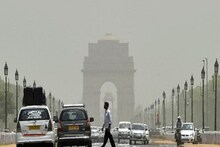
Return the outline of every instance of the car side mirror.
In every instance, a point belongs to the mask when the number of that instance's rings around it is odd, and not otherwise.
[[[53,119],[57,124],[58,122],[58,117],[56,116],[54,116]]]
[[[17,121],[17,117],[14,118],[14,123],[18,122]]]
[[[94,120],[94,118],[92,117],[90,117],[90,122],[93,122]]]

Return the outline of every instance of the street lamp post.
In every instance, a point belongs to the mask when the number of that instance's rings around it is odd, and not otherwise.
[[[166,94],[164,90],[162,94],[163,98],[163,125],[165,129],[166,127],[166,115],[165,102]]]
[[[161,124],[160,121],[160,99],[158,97],[158,117],[157,115],[158,123],[158,127],[159,129]]]
[[[205,74],[204,65],[201,72],[202,86],[202,129],[204,129],[204,84]]]
[[[52,95],[50,91],[49,96],[49,101],[50,105],[49,106],[50,112],[52,115],[52,103],[51,98],[52,100]]]
[[[157,100],[155,100],[155,116],[154,114],[155,120],[154,118],[155,122],[155,129],[156,131],[157,123],[157,110],[156,112],[157,108]]]
[[[217,129],[217,78],[219,65],[217,59],[216,60],[216,61],[214,65],[215,77],[215,114],[214,127],[215,132]]]
[[[193,91],[194,79],[192,74],[190,81],[191,85],[191,122],[193,122]]]
[[[175,91],[176,90],[172,89],[172,133],[173,131],[173,113],[174,109],[173,111],[174,107],[173,105],[174,101],[174,97]]]
[[[53,97],[53,118],[55,115],[55,97]]]
[[[26,80],[24,76],[23,83],[23,87],[26,88]]]
[[[7,63],[6,61],[4,68],[5,82],[5,131],[7,128],[7,83],[8,69]]]
[[[34,80],[33,87],[34,88],[36,88],[36,82]]]
[[[178,95],[177,106],[177,116],[181,115],[179,113],[179,99],[180,87],[178,83],[177,90]]]
[[[16,86],[16,118],[18,115],[18,85],[19,75],[17,69],[16,70],[15,74]]]
[[[186,123],[186,103],[187,105],[186,98],[186,92],[188,87],[187,80],[184,85],[185,95],[185,100],[184,113],[184,117]]]

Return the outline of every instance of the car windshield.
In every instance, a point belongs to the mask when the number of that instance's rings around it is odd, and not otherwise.
[[[193,130],[193,124],[183,124],[182,129],[183,130]]]
[[[35,120],[48,120],[49,118],[49,114],[47,110],[48,109],[44,109],[42,108],[38,109],[34,108],[36,109],[26,109],[22,110],[19,117],[19,121]]]
[[[133,126],[132,124],[132,130],[144,130],[144,126],[142,125],[138,125],[134,124]]]
[[[60,120],[63,121],[72,121],[79,120],[83,120],[87,119],[87,116],[84,110],[76,109],[67,109],[69,110],[64,110],[61,115]]]
[[[130,128],[130,124],[128,123],[121,123],[120,125],[119,123],[119,128]]]

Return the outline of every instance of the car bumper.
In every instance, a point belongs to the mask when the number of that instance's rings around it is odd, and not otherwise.
[[[16,142],[17,144],[21,144],[36,143],[53,143],[54,145],[55,141],[55,137],[53,132],[48,132],[47,134],[43,135],[27,135],[25,136],[21,133],[16,133]]]
[[[187,137],[181,136],[181,141],[184,142],[193,142],[194,141],[194,137],[191,136]]]
[[[119,136],[118,134],[118,139],[130,139],[130,135],[126,134],[120,134]]]
[[[146,141],[147,140],[146,136],[131,136],[130,140],[135,141]]]
[[[58,138],[58,142],[64,145],[85,145],[91,142],[91,140],[90,136],[82,136],[78,137],[77,135],[77,137],[71,136],[73,137],[68,136],[70,137],[60,137]]]

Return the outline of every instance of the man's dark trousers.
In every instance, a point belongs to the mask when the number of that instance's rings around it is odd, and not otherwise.
[[[115,141],[114,143],[113,137],[109,129],[105,129],[104,141],[102,146],[100,147],[105,147],[106,144],[108,140],[109,137],[110,141],[112,147],[115,147]]]

